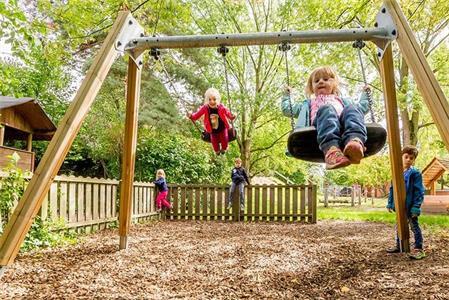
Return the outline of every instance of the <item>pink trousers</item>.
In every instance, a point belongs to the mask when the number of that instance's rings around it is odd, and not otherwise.
[[[159,192],[156,199],[156,205],[157,209],[161,209],[162,207],[163,206],[169,208],[171,207],[171,204],[167,200],[168,191],[161,191],[163,192]]]
[[[212,145],[215,152],[219,152],[220,150],[226,151],[228,147],[228,131],[225,127],[225,129],[218,133],[211,133],[210,136]],[[221,145],[221,150],[220,148],[220,143]]]

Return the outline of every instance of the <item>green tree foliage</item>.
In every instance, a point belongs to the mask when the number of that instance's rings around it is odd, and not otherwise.
[[[225,181],[222,172],[231,168],[233,157],[240,154],[252,174],[272,174],[276,171],[302,182],[310,181],[320,183],[326,175],[327,180],[349,184],[354,182],[369,184],[375,180],[386,180],[389,167],[385,155],[365,160],[362,165],[331,173],[323,171],[323,167],[288,158],[284,155],[287,135],[290,129],[289,122],[279,111],[279,100],[286,82],[285,61],[276,46],[233,47],[228,55],[231,99],[226,96],[224,72],[222,58],[212,49],[162,50],[162,62],[146,57],[143,69],[139,122],[138,156],[143,159],[136,176],[140,179],[152,178],[155,169],[160,167],[154,153],[162,153],[160,159],[171,168],[167,170],[173,179],[188,182]],[[3,27],[1,33],[13,43],[13,53],[20,61],[1,62],[1,76],[7,80],[0,82],[0,91],[5,94],[37,96],[54,120],[59,120],[73,94],[69,89],[74,69],[84,66],[82,73],[86,70],[121,8],[127,6],[148,34],[167,35],[278,31],[283,29],[294,30],[364,27],[372,27],[382,1],[334,0],[233,1],[229,0],[157,1],[132,0],[78,1],[44,0],[27,6],[25,10],[14,0],[0,6]],[[123,144],[126,74],[127,65],[123,58],[118,58],[107,78],[65,162],[63,171],[82,175],[118,177]],[[318,65],[332,65],[343,80],[342,87],[344,95],[356,98],[363,84],[356,52],[348,42],[332,44],[294,45],[289,54],[290,83],[293,87],[296,102],[304,99],[304,88],[308,75]],[[420,1],[402,0],[401,4],[437,76],[447,95],[448,90],[447,41],[447,0]],[[184,117],[186,111],[190,111],[202,104],[204,91],[211,86],[218,88],[222,93],[224,104],[229,105],[237,115],[238,142],[232,144],[227,159],[218,160],[212,157],[210,146],[199,141],[196,129]],[[418,144],[422,151],[417,163],[421,166],[429,155],[444,155],[444,148],[406,65],[400,55],[395,54],[398,79],[398,90],[405,143],[414,142],[414,136],[427,142]],[[369,82],[373,86],[377,121],[385,118],[375,45],[368,44],[363,53]],[[178,164],[170,156],[170,149],[177,154]],[[195,161],[198,170],[193,172],[193,166],[187,160]]]
[[[334,171],[327,171],[325,174],[326,181],[341,185],[345,185],[360,184],[366,186],[378,186],[390,181],[390,166],[388,154],[381,154],[370,157],[363,160],[360,165],[352,165],[347,168]]]
[[[212,182],[223,183],[228,183],[230,180],[230,173],[228,168],[225,168],[227,161],[225,157],[217,157],[206,149],[210,146],[197,139],[188,138],[184,138],[180,135],[176,136],[171,136],[164,134],[160,134],[156,136],[147,133],[142,136],[137,149],[136,166],[136,176],[139,181],[154,180],[157,169],[165,169],[168,182],[185,183],[208,183]]]

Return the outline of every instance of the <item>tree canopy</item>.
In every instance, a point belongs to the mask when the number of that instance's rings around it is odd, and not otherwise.
[[[272,175],[277,172],[300,184],[309,180],[319,183],[325,180],[341,184],[357,183],[370,185],[389,180],[388,147],[377,156],[364,160],[360,166],[353,166],[337,172],[325,172],[323,167],[285,157],[286,142],[291,123],[280,112],[280,99],[286,84],[286,70],[282,54],[276,46],[233,47],[227,55],[231,97],[227,98],[222,58],[213,48],[170,50],[162,50],[160,61],[146,55],[143,69],[140,101],[136,180],[152,180],[156,169],[165,168],[171,182],[228,182],[234,158],[240,156],[251,175]],[[1,42],[9,49],[0,56],[0,93],[4,95],[36,97],[56,124],[61,119],[93,58],[120,10],[127,7],[149,35],[167,35],[254,32],[362,27],[372,27],[382,1],[348,0],[319,1],[279,0],[239,0],[146,1],[142,0],[66,1],[61,0],[23,1],[0,2]],[[123,141],[127,56],[117,58],[107,77],[60,172],[92,176],[119,177]],[[311,70],[320,65],[332,65],[341,77],[344,95],[357,99],[363,84],[357,53],[349,43],[326,44],[294,45],[289,53],[289,74],[296,102],[305,99],[304,87]],[[421,152],[416,165],[422,167],[434,156],[445,156],[447,152],[416,87],[409,69],[399,51],[395,48],[395,65],[403,144],[416,144]],[[401,4],[408,19],[446,95],[449,89],[448,43],[449,2],[440,0],[420,1],[402,0]],[[210,146],[199,139],[199,132],[185,116],[186,112],[198,108],[208,87],[219,88],[224,102],[237,116],[238,140],[230,145],[230,153],[224,157],[215,157]],[[364,62],[374,94],[376,119],[382,123],[385,118],[385,113],[375,45],[369,44],[363,51]],[[38,160],[47,143],[35,143]]]

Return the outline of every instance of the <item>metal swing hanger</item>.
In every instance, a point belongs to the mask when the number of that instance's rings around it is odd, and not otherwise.
[[[357,48],[357,50],[359,61],[361,68],[363,79],[365,86],[368,85],[366,77],[366,73],[365,70],[361,53],[361,50],[365,47],[366,43],[362,40],[357,40],[352,44],[353,48]],[[370,112],[370,116],[372,123],[376,123],[373,108],[373,104],[372,95],[370,90],[369,90],[367,91],[366,91],[368,99],[368,107]]]
[[[159,60],[160,58],[161,53],[159,49],[157,48],[151,48],[149,52],[149,55],[155,59],[155,60]]]
[[[227,64],[228,64],[226,56],[229,52],[229,48],[224,45],[221,46],[217,48],[217,52],[222,55],[224,68],[226,84],[227,97],[228,107],[230,112],[232,113],[230,97],[229,81],[228,77]],[[233,124],[233,120],[229,120],[231,121],[231,124]]]
[[[278,46],[278,49],[283,52],[284,60],[285,58],[286,78],[286,83],[289,88],[290,84],[289,74],[288,59],[288,51],[291,50],[291,46],[288,42],[284,42]],[[291,130],[294,131],[295,126],[295,122],[293,116],[293,108],[291,96],[290,91],[288,96],[289,98],[290,122],[291,124]]]

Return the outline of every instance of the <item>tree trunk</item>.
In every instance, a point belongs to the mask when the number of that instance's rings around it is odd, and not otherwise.
[[[242,142],[241,155],[242,153],[242,164],[244,167],[248,172],[249,173],[251,173],[250,167],[251,157],[251,140],[247,138],[243,141]]]
[[[410,121],[409,120],[410,124],[409,141],[409,145],[411,145],[416,146],[418,141],[418,134],[419,124],[418,126],[419,119],[419,115],[420,117],[419,111],[416,111],[416,110],[412,112],[412,117]]]
[[[410,129],[411,131],[410,125],[409,116],[407,108],[405,108],[400,110],[400,115],[402,123],[402,139],[403,145],[410,145]]]
[[[409,68],[404,58],[401,58],[401,63],[399,71],[399,81],[398,85],[399,97],[402,101],[401,106],[403,107],[400,111],[400,115],[402,123],[402,139],[403,145],[415,145],[416,147],[417,141],[418,125],[420,116],[418,111],[413,107],[411,107],[411,118],[410,116],[409,109],[408,105],[405,105],[406,97],[407,93],[409,89],[409,84],[408,82],[410,74],[409,73]]]

